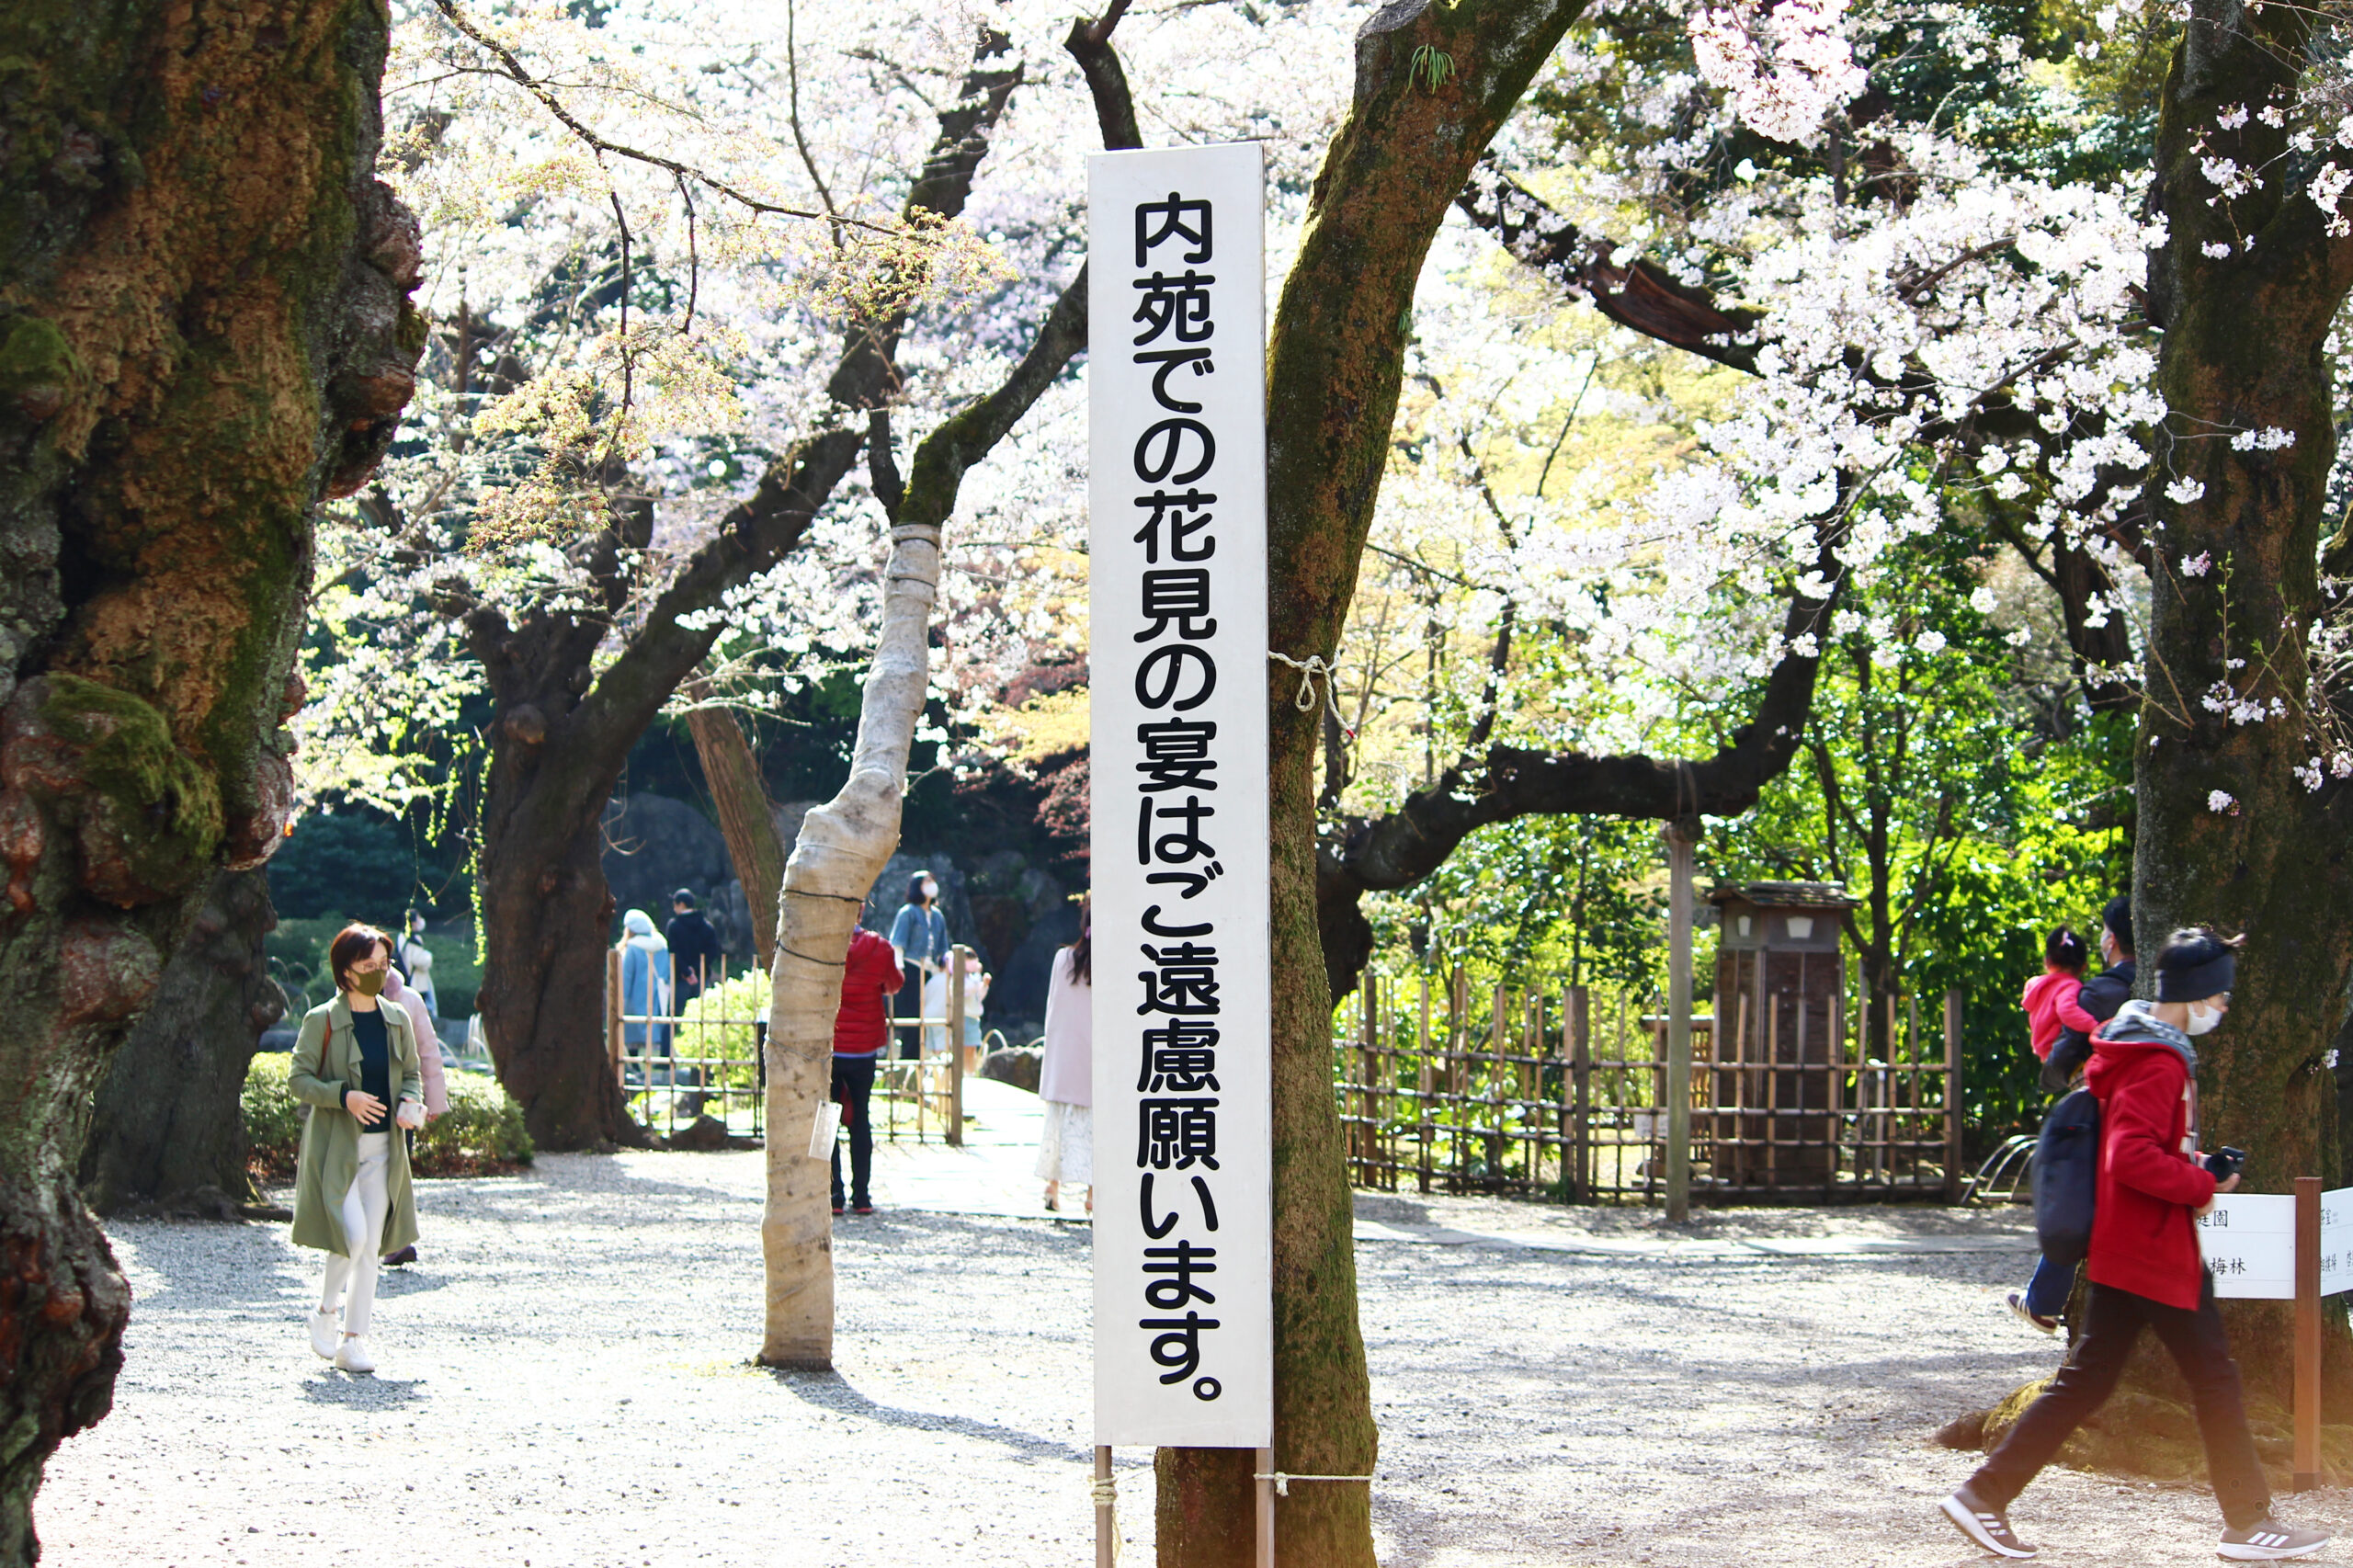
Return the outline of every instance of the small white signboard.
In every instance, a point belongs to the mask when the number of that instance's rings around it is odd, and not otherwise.
[[[2213,1209],[2197,1221],[2200,1247],[2214,1278],[2215,1295],[2220,1298],[2292,1300],[2295,1294],[2295,1198],[2288,1195],[2234,1193],[2216,1197]]]
[[[1272,1441],[1269,866],[1262,155],[1255,142],[1096,154],[1089,159],[1090,651],[1096,1443],[1261,1449]]]
[[[2322,1193],[2320,1291],[2324,1297],[2353,1289],[2353,1187]]]

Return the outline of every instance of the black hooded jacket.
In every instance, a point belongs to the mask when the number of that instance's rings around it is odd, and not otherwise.
[[[2084,1011],[2103,1023],[2110,1020],[2131,996],[2136,976],[2135,961],[2128,957],[2086,981],[2081,989],[2080,1005]],[[2090,1038],[2074,1029],[2065,1029],[2054,1044],[2041,1069],[2041,1086],[2051,1094],[2064,1093],[2091,1055]]]

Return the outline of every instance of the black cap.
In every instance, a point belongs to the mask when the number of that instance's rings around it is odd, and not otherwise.
[[[2127,953],[2134,952],[2131,898],[2122,893],[2110,901],[2103,910],[2102,926],[2113,936],[2120,948]]]
[[[2235,960],[2232,947],[2207,928],[2186,928],[2171,934],[2158,958],[2158,1001],[2167,1003],[2196,1002],[2234,989]]]
[[[672,901],[675,904],[683,904],[689,909],[695,908],[697,903],[696,896],[688,889],[681,888],[673,894]]]

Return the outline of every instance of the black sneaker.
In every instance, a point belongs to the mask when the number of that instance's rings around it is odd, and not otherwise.
[[[2008,1308],[2013,1313],[2030,1326],[2046,1335],[2054,1335],[2061,1325],[2061,1320],[2055,1317],[2045,1317],[2031,1312],[2021,1293],[2012,1292],[2007,1297]]]
[[[2225,1529],[2216,1551],[2219,1557],[2234,1561],[2265,1561],[2298,1558],[2313,1554],[2332,1539],[2326,1534],[2313,1530],[2291,1528],[2268,1517],[2245,1529]]]
[[[1966,1484],[1943,1501],[1940,1508],[1956,1528],[1985,1551],[2008,1559],[2029,1559],[2037,1555],[2038,1548],[2021,1541],[2012,1530],[2004,1512],[1984,1505]]]

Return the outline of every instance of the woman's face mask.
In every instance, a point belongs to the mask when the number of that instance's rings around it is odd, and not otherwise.
[[[2220,1025],[2227,1010],[2228,1003],[2226,992],[2218,1002],[2195,1002],[2188,1004],[2186,1033],[2193,1037],[2206,1035]]]
[[[387,971],[381,969],[371,971],[354,971],[350,972],[351,990],[356,994],[371,997],[381,995],[386,985]]]
[[[939,889],[936,881],[926,881],[922,886],[922,892],[924,898],[927,901],[935,901],[938,898]]]

